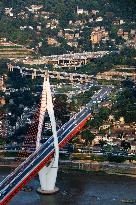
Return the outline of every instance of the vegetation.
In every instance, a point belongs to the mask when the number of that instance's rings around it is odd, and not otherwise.
[[[9,61],[10,60],[4,59],[0,59],[0,75],[7,74],[8,73],[7,64]]]
[[[86,145],[92,144],[92,140],[93,141],[95,137],[93,133],[91,133],[91,131],[87,129],[86,129],[82,131],[81,132],[82,139],[84,139],[86,143]]]
[[[95,114],[94,118],[92,118],[87,122],[86,126],[88,126],[90,128],[99,128],[105,120],[107,120],[110,114],[111,110],[107,108],[101,108],[99,111],[99,113]]]
[[[128,80],[123,81],[122,86],[123,84],[123,90],[117,97],[117,101],[114,105],[113,108],[113,112],[115,116],[115,117],[118,121],[120,117],[124,117],[126,123],[129,123],[136,122],[136,89],[133,82],[131,80],[127,79]]]
[[[99,89],[100,88],[94,86],[87,91],[80,93],[76,96],[74,96],[72,97],[72,101],[69,106],[70,111],[75,111],[77,112],[81,107],[86,105],[86,104],[90,102],[91,98],[94,94],[94,93],[98,91]]]
[[[67,96],[65,95],[57,95],[55,100],[54,103],[54,109],[55,115],[57,119],[62,121],[63,124],[69,120],[70,114],[69,109],[68,111],[67,100]]]
[[[120,163],[126,161],[126,157],[122,156],[118,156],[108,155],[108,160],[109,162],[113,162]]]
[[[66,40],[56,36],[60,29],[67,28],[70,20],[74,22],[77,20],[88,20],[88,17],[84,15],[77,15],[76,12],[77,7],[89,10],[99,10],[99,15],[104,17],[103,22],[99,22],[87,23],[83,31],[82,38],[78,40],[82,50],[88,51],[92,50],[92,46],[90,42],[90,31],[93,27],[100,26],[104,25],[109,32],[111,37],[115,39],[117,44],[122,44],[125,40],[117,36],[118,26],[112,24],[113,18],[118,17],[125,19],[127,23],[126,25],[122,25],[122,27],[126,27],[128,31],[129,29],[135,27],[135,23],[136,18],[135,9],[135,4],[133,0],[128,0],[124,2],[123,0],[107,0],[103,1],[99,0],[71,0],[67,1],[61,0],[37,0],[39,1],[31,0],[7,0],[3,1],[0,1],[0,37],[6,37],[7,39],[16,43],[24,45],[28,47],[34,48],[37,53],[44,55],[55,54],[59,54],[68,52],[73,51],[77,51],[76,48],[68,46]],[[43,9],[51,14],[49,19],[45,19],[41,16],[35,17],[35,15],[27,10],[26,7],[30,8],[31,4],[43,5]],[[46,23],[51,19],[59,19],[59,25],[57,29],[46,29]],[[57,37],[61,45],[57,47],[47,45],[47,36]],[[96,46],[98,50],[100,49],[102,50],[109,49],[115,50],[116,48],[114,44],[110,41],[111,42],[102,43],[98,46]],[[13,8],[13,12],[18,18],[13,18],[4,14],[7,7],[9,8],[11,7]],[[17,14],[23,10],[27,16],[26,18],[22,18]],[[20,26],[32,26],[33,29],[28,28],[21,31]],[[36,26],[40,24],[42,28],[41,32],[38,32]],[[39,42],[42,42],[42,44],[39,48]],[[95,15],[91,15],[95,19]],[[131,21],[134,22],[132,25]]]

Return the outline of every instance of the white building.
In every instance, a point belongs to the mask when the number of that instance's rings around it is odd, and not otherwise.
[[[96,22],[102,22],[103,20],[103,18],[102,17],[98,17],[96,20]]]
[[[86,9],[86,11],[83,9],[79,9],[78,5],[77,7],[77,14],[79,15],[83,15],[84,14],[88,15],[88,11]]]

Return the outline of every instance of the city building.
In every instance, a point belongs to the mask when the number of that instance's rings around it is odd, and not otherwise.
[[[87,10],[81,9],[77,6],[77,15],[84,15],[82,14],[88,15],[89,13]]]
[[[78,45],[78,42],[74,41],[70,41],[66,44],[72,47],[76,47],[77,49]]]
[[[128,40],[129,36],[129,32],[124,31],[123,29],[119,29],[117,33],[117,35],[121,37],[125,40]]]
[[[59,23],[60,22],[56,19],[52,19],[48,21],[46,25],[46,28],[55,29],[56,29]]]
[[[98,12],[99,14],[99,11],[97,10],[92,10],[92,14],[96,16]]]
[[[48,45],[55,46],[59,46],[60,44],[56,39],[52,37],[48,37],[47,40]]]
[[[4,91],[5,89],[3,78],[3,76],[1,76],[0,79],[0,91]]]
[[[5,15],[12,17],[13,17],[14,13],[13,15],[12,8],[5,8]]]
[[[6,101],[5,103],[5,98],[4,97],[0,97],[0,107],[4,105],[5,105]]]
[[[97,17],[96,20],[96,22],[102,22],[103,21],[103,17],[99,16],[101,17]]]
[[[43,8],[43,5],[31,5],[31,7],[30,8],[26,7],[26,9],[29,9],[27,10],[33,13],[36,13],[41,9]]]
[[[108,40],[108,35],[109,37],[108,31],[104,30],[106,29],[102,27],[97,27],[95,28],[94,28],[91,34],[90,39],[93,45],[94,44],[99,44],[102,39],[107,38],[106,40]]]

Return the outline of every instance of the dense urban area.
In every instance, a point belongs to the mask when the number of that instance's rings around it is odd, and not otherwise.
[[[70,0],[66,1],[62,0],[28,0],[6,0],[0,2],[0,161],[4,157],[24,158],[31,154],[35,149],[38,122],[40,99],[42,90],[43,78],[44,73],[48,70],[50,76],[50,80],[53,97],[54,110],[58,129],[72,117],[92,101],[92,97],[104,87],[111,88],[112,92],[103,102],[94,102],[93,111],[91,117],[80,132],[71,140],[67,146],[60,150],[60,156],[62,159],[77,160],[89,160],[101,162],[105,161],[114,162],[122,162],[135,163],[136,159],[136,12],[136,5],[133,0],[128,1],[118,0],[85,0],[84,5],[81,0]],[[44,121],[44,127],[42,131],[42,144],[52,135],[51,126],[48,114],[47,114]]]

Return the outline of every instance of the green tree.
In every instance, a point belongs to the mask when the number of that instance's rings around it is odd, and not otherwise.
[[[99,143],[101,147],[102,147],[107,144],[107,142],[103,140],[99,140]]]
[[[60,120],[64,123],[68,121],[70,116],[68,115],[70,114],[68,110],[67,101],[67,96],[65,95],[57,95],[54,101],[54,110],[56,118]]]
[[[81,134],[82,138],[85,140],[87,145],[90,144],[92,144],[92,142],[95,137],[93,133],[91,133],[91,131],[87,129],[86,129],[82,131]]]
[[[0,59],[0,75],[7,74],[8,74],[8,70],[7,63],[9,63],[9,60],[7,59]]]

